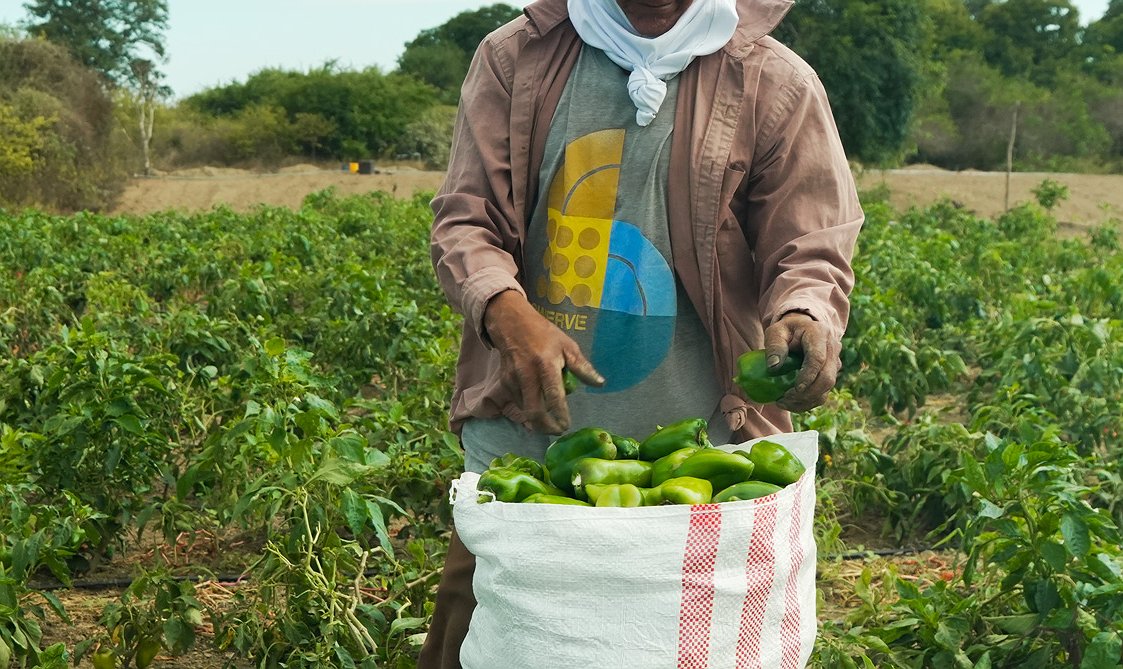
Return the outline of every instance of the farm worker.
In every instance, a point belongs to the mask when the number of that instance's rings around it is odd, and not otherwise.
[[[662,423],[693,416],[708,417],[712,442],[721,443],[792,430],[789,412],[819,406],[835,383],[853,279],[850,256],[864,217],[826,95],[812,68],[768,35],[792,4],[786,0],[537,0],[517,19],[484,38],[463,85],[447,178],[433,201],[432,257],[442,288],[465,320],[449,421],[465,449],[466,470],[482,472],[493,457],[512,452],[540,459],[556,434],[592,424],[640,440]],[[419,668],[456,667],[473,608],[471,556],[454,534]],[[751,405],[732,382],[738,355],[762,347],[776,366],[793,350],[806,358],[795,387],[777,405]],[[562,387],[565,367],[587,385],[567,398]]]

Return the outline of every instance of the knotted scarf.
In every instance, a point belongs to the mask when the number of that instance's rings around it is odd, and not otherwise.
[[[680,73],[697,57],[714,53],[727,44],[737,28],[736,0],[694,0],[672,28],[664,34],[650,38],[638,35],[616,0],[567,0],[570,18],[579,36],[586,44],[602,50],[615,63],[629,72],[628,92],[637,109],[636,121],[641,126],[646,126],[655,118],[667,94],[666,81]]]

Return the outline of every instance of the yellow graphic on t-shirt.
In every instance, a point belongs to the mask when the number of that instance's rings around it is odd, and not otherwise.
[[[613,227],[625,133],[621,128],[593,133],[575,140],[566,147],[563,165],[553,181],[548,195],[547,250],[541,261],[547,270],[536,286],[537,296],[556,306],[568,297],[575,306],[600,308],[609,256],[610,240]]]

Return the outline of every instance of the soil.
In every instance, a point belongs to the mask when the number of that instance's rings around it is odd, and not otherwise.
[[[308,164],[287,167],[271,174],[228,168],[202,167],[131,181],[112,214],[144,214],[162,210],[203,211],[219,206],[227,206],[237,211],[248,211],[262,204],[296,208],[308,194],[332,187],[342,195],[387,191],[403,197],[438,189],[444,177],[443,172],[427,171],[408,165],[376,167],[373,174],[363,175]],[[891,190],[890,202],[900,208],[929,204],[949,198],[981,216],[995,216],[1005,209],[1006,174],[1002,173],[971,171],[954,172],[923,165],[916,165],[903,169],[882,171],[862,170],[855,173],[859,188],[864,190],[886,185]],[[1066,174],[1058,173],[1014,173],[1010,180],[1010,204],[1033,200],[1032,189],[1048,178],[1068,186],[1071,195],[1055,209],[1063,230],[1098,225],[1112,218],[1123,219],[1123,175]]]
[[[899,209],[930,204],[948,198],[980,216],[993,217],[1005,211],[1007,177],[1005,173],[974,171],[951,172],[930,166],[916,165],[905,169],[861,172],[856,175],[859,189],[873,189],[883,184],[890,189],[890,202]],[[1035,199],[1032,190],[1048,178],[1069,188],[1069,198],[1054,209],[1062,234],[1104,223],[1112,219],[1123,220],[1123,175],[1114,175],[1027,172],[1010,175],[1010,206]]]

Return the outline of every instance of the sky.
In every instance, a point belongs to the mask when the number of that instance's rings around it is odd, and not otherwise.
[[[169,27],[166,35],[169,60],[163,69],[176,98],[188,96],[206,88],[244,80],[253,73],[267,67],[304,71],[335,59],[340,67],[358,69],[376,65],[386,71],[393,70],[405,44],[426,28],[436,27],[460,12],[477,9],[501,0],[169,0]],[[0,24],[17,24],[25,19],[24,0],[0,0]],[[1073,0],[1085,22],[1099,17],[1106,9],[1109,0]],[[507,4],[524,7],[530,0],[506,0]]]

